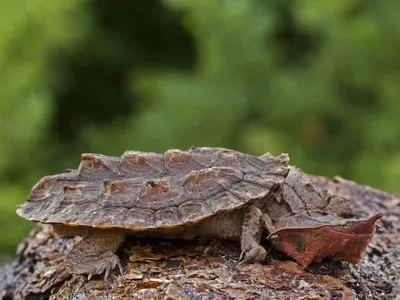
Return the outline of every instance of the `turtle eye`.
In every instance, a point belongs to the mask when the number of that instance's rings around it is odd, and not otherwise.
[[[271,189],[271,192],[277,192],[281,190],[281,184],[279,183],[273,183],[275,184],[271,187],[270,191]]]
[[[153,181],[147,181],[146,184],[147,184],[151,187],[153,187],[157,184]]]
[[[280,235],[278,234],[273,234],[269,236],[268,239],[276,242],[279,241],[283,240],[282,239]]]

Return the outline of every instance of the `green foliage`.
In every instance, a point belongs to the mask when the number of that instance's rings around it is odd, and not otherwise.
[[[0,193],[1,197],[0,224],[7,234],[0,242],[0,247],[13,248],[26,230],[28,223],[15,217],[15,204],[23,202],[31,186],[43,175],[62,171],[65,167],[78,167],[80,152],[93,152],[117,155],[128,149],[163,151],[169,148],[187,148],[194,145],[222,146],[256,154],[288,152],[291,156],[291,162],[307,172],[330,176],[337,175],[390,191],[397,191],[400,178],[400,85],[400,61],[397,54],[400,48],[400,20],[396,14],[400,6],[397,1],[391,0],[379,3],[351,0],[338,0],[329,4],[314,0],[283,1],[239,0],[206,1],[202,0],[134,1],[118,5],[105,1],[34,1],[29,3],[7,0],[0,4],[0,138]]]
[[[2,231],[0,242],[0,248],[12,248],[28,230],[29,224],[21,221],[15,214],[16,205],[25,199],[33,179],[42,176],[44,167],[39,167],[35,160],[35,153],[40,149],[45,152],[49,149],[46,144],[40,144],[47,132],[55,99],[51,96],[51,86],[56,75],[52,73],[49,58],[57,48],[67,47],[80,35],[79,28],[71,23],[71,15],[78,17],[77,10],[80,1],[34,1],[30,2],[9,0],[0,2],[0,136],[0,224]]]

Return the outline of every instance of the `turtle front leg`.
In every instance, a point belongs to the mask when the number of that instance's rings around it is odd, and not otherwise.
[[[269,234],[270,234],[276,230],[276,229],[275,225],[274,225],[272,220],[266,212],[263,216],[264,225],[264,229],[266,229],[268,233]]]
[[[105,272],[105,279],[107,279],[110,271],[118,265],[118,266],[122,275],[123,270],[118,257],[115,253],[125,239],[125,235],[123,231],[117,230],[94,230],[96,231],[91,231],[79,242],[74,246],[65,259],[64,266],[67,271],[71,274],[88,274],[88,280],[94,275]]]
[[[262,261],[266,259],[267,252],[260,244],[262,234],[265,227],[265,223],[263,214],[258,207],[253,205],[249,205],[245,211],[244,219],[242,227],[241,242],[241,256],[242,262],[255,261]]]

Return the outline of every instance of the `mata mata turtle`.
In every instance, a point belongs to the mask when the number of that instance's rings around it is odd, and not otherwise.
[[[52,224],[57,233],[67,236],[83,236],[82,240],[75,245],[65,259],[64,266],[68,273],[93,275],[105,272],[105,278],[116,265],[123,271],[116,252],[126,236],[143,236],[184,239],[226,239],[240,241],[243,261],[264,261],[268,252],[259,244],[263,234],[269,239],[270,245],[304,266],[327,257],[336,260],[344,260],[354,263],[358,263],[375,230],[375,222],[383,215],[377,214],[369,218],[356,220],[344,219],[323,210],[330,202],[325,192],[315,187],[307,176],[298,169],[288,165],[288,154],[275,157],[268,153],[258,157],[223,148],[194,147],[187,151],[169,150],[163,154],[133,151],[127,151],[120,158],[96,154],[82,154],[79,169],[60,174],[42,178],[32,189],[26,202],[17,208],[18,215],[32,221]]]

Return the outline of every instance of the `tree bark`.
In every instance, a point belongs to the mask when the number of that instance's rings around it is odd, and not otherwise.
[[[362,261],[356,265],[326,260],[320,263],[314,263],[305,269],[273,250],[269,250],[267,260],[262,264],[238,264],[240,249],[239,243],[224,241],[217,241],[206,243],[197,241],[159,240],[143,239],[125,242],[118,252],[126,272],[122,277],[117,270],[113,271],[107,281],[100,277],[95,277],[89,280],[82,276],[71,276],[60,271],[64,257],[79,238],[68,238],[58,237],[48,225],[39,224],[18,246],[18,257],[0,270],[0,299],[7,299],[149,299],[396,299],[400,293],[400,196],[390,194],[337,177],[331,180],[323,177],[311,176],[315,183],[328,191],[329,195],[342,197],[343,201],[332,203],[329,209],[347,218],[365,217],[380,212],[384,214],[376,234],[367,248]],[[268,250],[268,242],[263,244]]]

